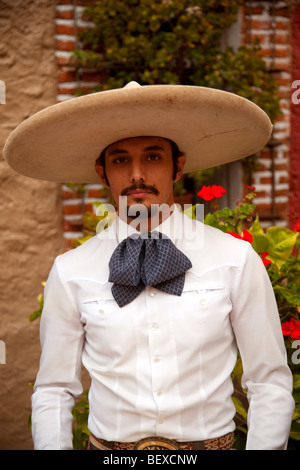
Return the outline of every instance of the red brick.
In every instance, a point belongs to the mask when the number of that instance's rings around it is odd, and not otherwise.
[[[247,5],[245,8],[245,14],[248,15],[258,15],[263,13],[264,11],[265,10],[261,7],[251,7],[251,5]]]
[[[268,31],[272,29],[272,23],[271,19],[267,20],[253,19],[251,18],[248,20],[249,26],[252,30],[264,30]]]
[[[289,45],[290,43],[290,36],[288,32],[282,32],[284,31],[277,33],[276,31],[275,39],[275,43],[278,44],[285,44]]]
[[[285,183],[289,183],[289,177],[287,176],[281,176],[279,179],[279,183],[281,184]]]
[[[264,198],[269,196],[269,194],[265,191],[255,191],[256,197],[258,198],[262,197]]]
[[[78,221],[78,223],[72,222],[65,220],[63,220],[63,231],[66,232],[78,232],[82,231],[83,227],[83,225],[82,221]]]
[[[64,11],[59,11],[57,10],[55,15],[57,19],[73,19],[74,17],[74,12],[72,10]]]
[[[290,51],[289,47],[284,48],[280,48],[280,49],[275,47],[274,49],[270,48],[272,47],[268,48],[263,47],[260,52],[262,56],[266,57],[270,57],[274,56],[278,58],[283,58],[290,57]]]
[[[85,203],[84,210],[86,212],[94,212],[95,208],[95,206],[91,203],[87,203],[86,205]]]
[[[276,21],[275,28],[276,30],[280,29],[282,30],[286,30],[288,26],[288,22],[287,21],[283,21],[278,19]]]
[[[94,4],[98,0],[77,0],[76,3],[76,5],[81,6],[85,6],[87,7]]]
[[[70,190],[63,190],[62,193],[62,197],[64,200],[71,199],[80,199],[81,197],[81,193],[74,191]]]
[[[93,190],[89,190],[87,193],[87,197],[92,198],[104,198],[106,195],[106,190],[104,189],[97,189],[99,190],[94,189]]]
[[[78,215],[82,214],[82,204],[70,204],[72,205],[65,204],[63,207],[63,214],[68,215]]]
[[[275,16],[279,16],[289,18],[290,16],[289,8],[287,7],[282,7],[278,8],[275,8]]]
[[[89,82],[89,81],[94,82],[101,82],[102,80],[102,76],[101,72],[97,71],[98,72],[87,72],[83,71],[83,72],[80,78],[81,78],[82,81]]]
[[[272,178],[270,177],[262,177],[261,179],[260,177],[259,183],[262,184],[271,184],[272,182]]]
[[[57,93],[63,95],[75,95],[77,89],[75,88],[77,87],[72,88],[68,88],[58,87],[57,89]]]
[[[56,50],[63,51],[73,51],[75,48],[75,41],[63,41],[57,40],[56,43]]]
[[[74,71],[64,71],[60,70],[58,74],[58,81],[59,83],[68,82],[72,82],[76,80],[76,72]]]
[[[75,65],[76,65],[76,58],[56,57],[56,61],[58,66]]]
[[[57,6],[60,5],[71,5],[73,4],[73,0],[60,0],[57,2]]]
[[[75,35],[75,31],[74,26],[70,25],[56,24],[55,29],[55,33],[58,34],[72,35],[73,36]]]
[[[278,171],[288,171],[288,164],[283,163],[281,164],[276,164],[275,166],[275,170]]]
[[[276,197],[283,196],[287,196],[289,193],[288,189],[282,189],[280,190],[276,190]]]

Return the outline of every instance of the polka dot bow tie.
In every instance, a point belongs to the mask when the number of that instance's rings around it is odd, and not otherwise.
[[[122,307],[135,299],[142,291],[147,286],[151,286],[164,292],[175,295],[180,296],[182,293],[185,277],[185,272],[192,267],[190,260],[179,250],[169,238],[158,232],[151,232],[141,235],[133,235],[127,238],[120,243],[114,252],[109,263],[110,272],[109,281],[113,283],[112,289],[112,293],[119,306]]]

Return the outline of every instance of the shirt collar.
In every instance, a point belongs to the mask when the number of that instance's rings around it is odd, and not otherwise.
[[[151,232],[157,231],[165,235],[170,238],[172,242],[176,244],[176,240],[180,237],[181,230],[182,214],[175,203],[170,209],[173,210],[172,214],[159,225],[151,230]],[[128,224],[122,220],[118,215],[115,221],[115,228],[116,232],[117,242],[120,243],[125,239],[130,236],[134,234],[141,234],[133,226]]]

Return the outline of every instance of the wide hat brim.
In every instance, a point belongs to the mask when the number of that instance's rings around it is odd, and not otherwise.
[[[18,126],[10,135],[4,147],[4,156],[9,165],[17,172],[28,177],[50,181],[70,183],[99,183],[99,176],[95,173],[94,164],[102,150],[112,143],[123,139],[140,136],[164,137],[175,141],[187,158],[184,173],[211,168],[258,153],[268,143],[272,130],[272,125],[266,113],[255,104],[235,94],[205,87],[174,85],[154,85],[140,86],[134,82],[121,89],[109,90],[78,97],[51,106],[37,113]]]

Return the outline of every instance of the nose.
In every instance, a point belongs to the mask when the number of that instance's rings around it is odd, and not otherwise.
[[[145,175],[143,167],[141,163],[139,162],[135,162],[132,164],[130,178],[131,183],[134,183],[145,182]]]

